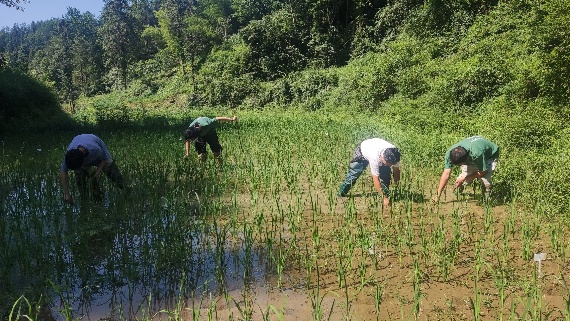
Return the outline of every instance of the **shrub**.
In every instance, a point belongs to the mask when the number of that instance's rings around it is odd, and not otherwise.
[[[248,71],[248,64],[249,48],[242,42],[236,37],[228,48],[223,48],[212,53],[202,67],[196,79],[198,91],[202,98],[204,104],[211,106],[224,105],[236,106],[241,104],[246,97],[255,93],[258,89],[258,81]]]
[[[70,120],[62,110],[56,95],[45,85],[33,78],[8,68],[0,70],[0,131],[4,130],[28,127],[33,127],[37,129],[44,128],[56,124],[60,122],[65,125],[69,124]]]

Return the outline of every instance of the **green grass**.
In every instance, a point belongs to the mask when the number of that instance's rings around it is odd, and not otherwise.
[[[132,188],[130,196],[122,193],[103,178],[106,197],[103,203],[64,205],[57,175],[65,148],[76,132],[56,132],[40,136],[10,136],[3,140],[0,185],[2,212],[0,239],[5,245],[0,253],[0,311],[9,311],[21,295],[26,296],[33,320],[40,306],[53,302],[52,314],[75,320],[107,298],[105,312],[119,319],[134,318],[148,319],[157,314],[169,319],[281,319],[300,296],[310,303],[310,312],[302,317],[318,320],[337,319],[424,319],[429,315],[443,320],[468,315],[480,320],[508,318],[513,315],[523,319],[568,318],[568,310],[563,301],[541,297],[547,288],[552,298],[568,299],[568,292],[559,279],[568,272],[565,240],[569,233],[566,216],[550,216],[548,204],[523,203],[518,197],[497,198],[489,205],[480,205],[472,195],[456,198],[448,187],[446,202],[434,207],[429,201],[436,188],[447,144],[462,137],[434,139],[431,134],[416,132],[376,116],[332,113],[238,111],[239,123],[225,125],[218,131],[224,150],[224,165],[220,169],[212,159],[200,165],[196,157],[183,158],[184,147],[179,134],[195,114],[175,117],[174,126],[95,129],[106,143]],[[393,206],[383,209],[367,172],[362,176],[348,198],[335,198],[354,148],[361,140],[375,136],[386,138],[402,148],[402,179]],[[521,159],[502,158],[495,182],[516,186],[517,182],[506,182],[501,169],[521,165]],[[291,298],[264,301],[258,294],[260,284]],[[542,276],[536,276],[532,253],[545,252],[549,258],[542,263]],[[209,116],[225,114],[229,111],[206,111]],[[539,189],[535,195],[547,195],[548,191]]]

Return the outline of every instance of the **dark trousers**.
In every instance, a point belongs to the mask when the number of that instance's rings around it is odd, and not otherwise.
[[[93,198],[99,199],[103,196],[99,186],[98,180],[93,177],[89,172],[89,170],[84,168],[79,169],[74,171],[77,185],[82,197],[86,196],[88,191],[89,183],[93,193]],[[102,169],[102,172],[113,182],[122,190],[124,186],[124,181],[122,176],[114,160],[111,164],[109,164]]]
[[[212,129],[207,135],[203,137],[199,137],[195,140],[194,145],[195,149],[198,154],[203,154],[207,153],[206,144],[208,144],[213,153],[220,153],[223,149],[220,144],[218,136],[216,131]]]
[[[346,177],[338,192],[338,196],[346,196],[350,190],[357,180],[365,170],[368,167],[369,163],[362,155],[361,150],[359,145],[356,149],[350,162]],[[384,195],[389,196],[389,187],[391,180],[391,168],[388,166],[379,166],[379,178]]]

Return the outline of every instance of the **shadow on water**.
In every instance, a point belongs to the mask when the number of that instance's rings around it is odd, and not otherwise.
[[[136,190],[129,197],[107,186],[104,202],[83,201],[71,207],[53,199],[46,201],[40,196],[59,192],[54,189],[54,182],[43,182],[34,188],[24,185],[10,191],[2,201],[3,225],[0,234],[8,242],[6,251],[0,254],[3,262],[11,261],[10,266],[0,263],[0,281],[7,293],[12,293],[11,302],[4,298],[1,309],[7,312],[19,295],[26,294],[33,298],[41,296],[51,311],[41,311],[46,315],[61,315],[69,308],[75,318],[134,318],[177,308],[180,299],[188,300],[202,294],[217,295],[228,289],[246,287],[267,277],[267,266],[260,249],[256,248],[240,228],[221,223],[228,214],[209,204],[194,204],[184,199],[166,196],[156,197],[152,191]],[[207,212],[208,208],[217,210],[214,214]]]

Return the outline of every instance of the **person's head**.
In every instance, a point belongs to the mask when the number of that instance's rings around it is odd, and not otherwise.
[[[198,138],[200,129],[198,126],[193,126],[195,127],[190,127],[185,130],[184,133],[185,139],[188,141],[193,141]]]
[[[465,164],[467,160],[469,155],[466,149],[460,146],[459,146],[452,149],[450,155],[450,160],[451,164],[458,166]]]
[[[72,170],[76,170],[80,168],[81,167],[86,156],[79,148],[75,148],[67,151],[65,155],[65,162],[68,169]]]
[[[394,148],[389,148],[385,149],[382,155],[385,163],[392,164],[397,164],[400,160],[401,155],[398,149],[399,148],[392,147]]]

